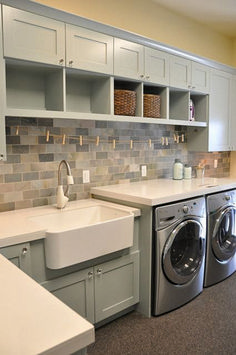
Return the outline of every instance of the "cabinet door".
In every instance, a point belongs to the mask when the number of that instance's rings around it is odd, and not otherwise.
[[[229,150],[230,143],[229,136],[230,105],[231,78],[231,75],[225,72],[217,70],[213,70],[211,74],[211,84],[209,102],[210,102],[209,109],[209,133],[209,151],[222,151]]]
[[[0,249],[0,253],[19,268],[26,273],[31,276],[31,261],[30,248],[30,244],[28,243],[22,243],[24,244],[19,244],[7,247],[2,248]]]
[[[106,263],[97,266],[94,271],[95,277],[94,279],[95,283],[95,321],[96,323],[121,311],[139,302],[139,252],[134,253]]]
[[[113,73],[113,37],[100,33],[83,28],[78,26],[66,25],[66,65],[75,68],[102,73],[111,74]]]
[[[89,321],[94,323],[94,298],[93,275],[93,268],[83,270],[51,280],[41,283],[41,285],[52,293],[63,302],[71,308]]]
[[[131,78],[132,79],[144,79],[145,74],[144,73],[144,47],[141,45],[121,39],[115,38],[114,41],[114,75]]]
[[[177,56],[171,56],[170,59],[170,85],[173,87],[185,89],[189,89],[191,85],[191,61]]]
[[[159,84],[168,85],[169,85],[169,56],[167,53],[157,50],[150,48],[145,48],[145,79],[148,81]]]
[[[192,90],[197,91],[203,93],[209,93],[210,73],[209,67],[206,66],[199,63],[193,62],[192,63],[192,78],[191,82]]]
[[[230,108],[230,150],[235,151],[236,149],[236,139],[235,135],[236,129],[236,76],[235,74],[232,78],[231,83],[231,96],[230,101],[231,99]]]
[[[3,27],[4,49],[4,56],[9,57],[33,61],[58,65],[59,64],[63,64],[65,56],[65,27],[64,23],[51,19],[20,10],[5,6],[3,6]]]

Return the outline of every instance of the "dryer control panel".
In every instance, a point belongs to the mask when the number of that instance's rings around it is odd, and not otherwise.
[[[206,213],[205,202],[204,196],[199,198],[188,200],[157,207],[155,209],[155,228],[156,230],[160,229],[165,228],[169,225],[177,221],[186,217],[205,217]]]

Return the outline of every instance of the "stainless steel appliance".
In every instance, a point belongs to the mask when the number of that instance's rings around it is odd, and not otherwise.
[[[186,303],[198,295],[203,290],[204,272],[205,249],[206,227],[206,218],[205,199],[202,197],[157,207],[154,210],[154,224],[153,287],[153,315],[159,315],[179,307]]]
[[[207,196],[207,242],[206,261],[204,283],[204,287],[210,286],[225,279],[233,273],[236,269],[236,190],[231,190]]]

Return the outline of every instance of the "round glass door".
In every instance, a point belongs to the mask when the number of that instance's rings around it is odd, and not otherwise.
[[[162,259],[163,267],[164,272],[166,276],[172,283],[177,284],[183,284],[189,282],[195,275],[199,269],[202,263],[204,256],[205,245],[202,225],[198,221],[191,219],[181,222],[174,230],[173,230],[168,239],[164,248]]]
[[[212,243],[212,247],[214,254],[218,260],[222,261],[226,261],[230,259],[234,255],[236,251],[236,232],[235,228],[236,220],[235,222],[236,214],[236,208],[232,207],[228,207],[222,211],[216,221],[215,227],[213,233]]]

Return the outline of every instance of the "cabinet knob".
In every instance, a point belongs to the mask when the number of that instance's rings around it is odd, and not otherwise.
[[[24,247],[22,250],[22,255],[26,255],[28,251],[27,247]]]
[[[74,65],[73,64],[73,60],[70,60],[69,63],[70,66]]]
[[[144,78],[144,74],[140,74],[140,78],[143,79]]]
[[[88,273],[88,277],[89,279],[93,279],[93,272],[91,271],[89,272]]]
[[[98,268],[100,269],[97,269],[97,275],[99,275],[99,277],[102,273],[102,269]]]
[[[59,62],[60,66],[61,65],[64,63],[64,59],[60,59]]]
[[[150,75],[146,75],[146,79],[149,80],[150,79]]]

